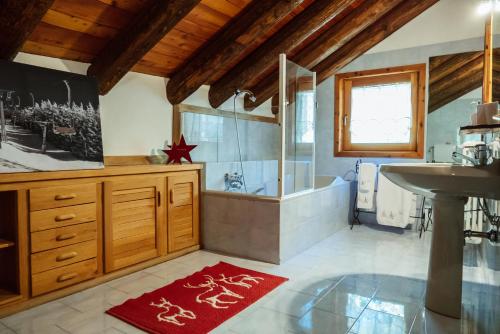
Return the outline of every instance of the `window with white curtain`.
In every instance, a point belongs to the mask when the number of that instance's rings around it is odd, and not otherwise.
[[[390,144],[399,143],[410,144],[412,124],[412,89],[411,82],[396,82],[388,84],[353,87],[351,97],[352,101],[351,106],[350,129],[351,142],[358,144],[365,143],[369,144],[382,143]]]
[[[392,68],[344,73],[336,75],[335,94],[335,105],[334,144],[335,156],[366,157],[388,157],[423,158],[425,111],[425,99],[426,69],[425,64],[414,65]]]

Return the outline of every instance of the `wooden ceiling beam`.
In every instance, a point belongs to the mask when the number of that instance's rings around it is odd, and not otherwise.
[[[380,19],[358,34],[348,42],[321,62],[312,68],[312,71],[316,72],[317,83],[320,83],[337,73],[341,69],[365,53],[423,12],[440,0],[406,0],[386,14]],[[259,104],[251,105],[249,100],[244,105],[254,107]],[[256,103],[264,103],[265,95]]]
[[[455,55],[447,60],[437,67],[433,66],[433,70],[429,69],[430,76],[429,79],[429,85],[432,85],[446,77],[452,73],[467,65],[468,63],[484,56],[484,51],[478,51],[476,52],[470,52],[462,53]],[[429,63],[433,64],[436,58],[431,58]]]
[[[121,78],[138,62],[181,20],[201,1],[199,0],[160,0],[144,7],[136,17],[112,40],[104,47],[96,57],[89,68],[87,74],[97,79],[100,94],[107,94]]]
[[[291,59],[296,63],[306,68],[312,68],[348,42],[352,38],[378,20],[389,11],[402,2],[402,0],[368,0],[331,27],[323,32],[320,36],[310,43]],[[277,70],[250,89],[254,94],[256,98],[255,102],[246,99],[245,104],[245,109],[251,109],[259,105],[278,93],[279,87],[279,71]]]
[[[286,53],[296,48],[309,37],[348,7],[354,4],[357,0],[316,0],[266,41],[210,87],[209,96],[209,101],[212,107],[218,107],[234,94],[235,89],[240,88],[247,88],[257,83],[256,78],[258,75],[270,69],[278,63],[279,53]]]
[[[294,8],[291,0],[270,0],[266,1],[254,0],[238,15],[234,18],[218,33],[212,38],[192,57],[183,63],[170,77],[167,86],[167,97],[172,104],[179,104],[204,84],[208,83],[211,77],[226,65],[234,62],[248,46],[254,40],[260,37],[267,32],[279,21],[288,15]]]
[[[12,60],[20,50],[25,42],[54,2],[54,0],[40,0],[36,1],[28,0],[5,0],[0,3],[0,29],[1,33],[0,44],[0,59]]]
[[[312,69],[317,73],[317,82],[320,83],[335,74],[341,69],[365,53],[419,15],[439,1],[440,0],[406,0],[375,23],[356,36],[352,40]]]
[[[476,51],[442,56],[432,57],[429,63],[430,72],[429,89],[428,113],[431,113],[466,94],[482,86],[484,61],[483,51]],[[500,57],[500,49],[493,49],[493,95],[496,99],[499,95],[497,90],[495,94],[495,87],[500,87]]]
[[[448,91],[443,93],[439,98],[429,98],[428,111],[429,114],[435,111],[449,103],[468,93],[473,90],[482,87],[483,75],[482,71],[473,71],[469,76],[462,80],[457,82],[452,91]]]
[[[433,98],[454,90],[457,85],[462,81],[472,76],[477,72],[483,72],[484,62],[484,58],[481,56],[474,58],[470,61],[457,68],[453,71],[448,71],[448,68],[443,68],[442,71],[447,73],[447,75],[429,85],[429,96],[430,104],[432,104]]]

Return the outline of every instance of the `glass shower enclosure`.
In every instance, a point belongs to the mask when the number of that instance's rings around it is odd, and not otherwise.
[[[281,139],[282,145],[280,171],[280,195],[285,196],[314,189],[315,127],[316,101],[316,77],[314,73],[286,59],[286,55],[282,54],[280,58],[279,101],[279,115],[281,127]]]
[[[282,198],[314,189],[315,127],[316,101],[316,77],[314,73],[288,60],[284,54],[279,58],[279,114],[274,117],[264,116],[242,110],[236,110],[238,117],[234,117],[235,110],[219,110],[190,107],[180,113],[180,131],[189,143],[197,144],[198,148],[191,154],[194,161],[205,162],[205,190],[239,193],[243,195],[277,198]],[[236,131],[239,131],[240,142],[237,141]]]

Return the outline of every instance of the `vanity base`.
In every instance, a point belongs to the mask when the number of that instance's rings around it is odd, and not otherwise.
[[[462,279],[463,270],[464,224],[463,212],[466,199],[462,198],[444,197],[433,199],[433,226],[430,258],[427,285],[425,306],[430,310],[439,314],[459,319],[461,315]]]

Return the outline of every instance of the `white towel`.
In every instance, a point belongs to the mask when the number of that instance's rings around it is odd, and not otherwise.
[[[357,207],[364,210],[373,211],[375,210],[375,185],[376,181],[377,169],[376,165],[371,163],[361,163],[359,169],[359,173],[357,189]]]
[[[396,185],[379,172],[378,182],[377,201],[376,199],[377,207],[377,222],[382,225],[404,228],[410,223],[410,215],[413,215],[412,208],[415,210],[415,195]]]

